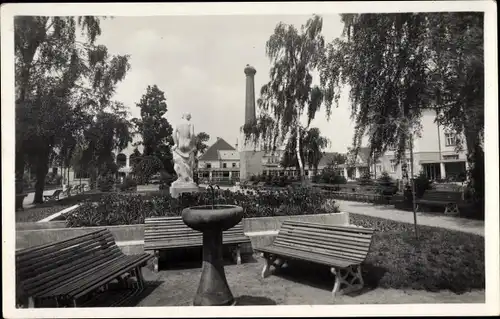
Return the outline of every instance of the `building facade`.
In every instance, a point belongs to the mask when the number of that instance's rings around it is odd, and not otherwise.
[[[424,110],[422,116],[421,123],[422,127],[420,136],[415,136],[413,140],[413,150],[414,164],[413,169],[415,176],[423,171],[429,180],[458,180],[466,174],[467,166],[467,154],[465,142],[462,149],[457,150],[457,139],[465,140],[463,136],[458,136],[455,132],[436,123],[436,114],[434,110]],[[385,171],[392,177],[396,179],[401,179],[403,175],[402,166],[396,163],[395,152],[391,150],[386,152],[372,168],[377,172]],[[411,165],[409,150],[405,155],[409,174]]]
[[[215,182],[220,182],[224,181],[229,182],[235,182],[240,180],[240,155],[236,148],[231,145],[221,138],[217,138],[216,142],[209,147],[198,159],[197,173],[199,182],[203,183],[208,181]]]

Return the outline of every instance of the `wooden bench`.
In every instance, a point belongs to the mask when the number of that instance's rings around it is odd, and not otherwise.
[[[144,251],[154,251],[154,270],[158,272],[159,254],[160,250],[180,248],[202,247],[203,243],[203,233],[196,231],[185,225],[181,217],[161,217],[145,218]],[[241,244],[250,243],[249,237],[244,234],[242,222],[232,228],[223,232],[223,245],[228,246],[231,250],[236,263],[241,265]]]
[[[272,265],[275,269],[281,268],[288,259],[302,260],[329,266],[331,271],[336,276],[332,294],[334,298],[337,293],[342,294],[362,289],[364,283],[361,272],[361,265],[366,258],[370,247],[374,230],[352,226],[338,226],[315,223],[286,220],[282,225],[276,238],[271,245],[253,250],[263,253],[266,263],[262,271],[262,278],[266,277],[270,274]]]
[[[444,206],[444,215],[459,215],[460,213],[459,206],[466,206],[466,203],[463,198],[463,194],[460,192],[429,191],[428,191],[425,191],[422,198],[415,200],[417,210],[421,209],[421,206]]]
[[[135,277],[134,287],[136,291],[143,290],[144,284],[141,269],[151,258],[150,254],[126,255],[118,248],[110,231],[104,229],[61,241],[16,251],[16,296],[17,304],[23,307],[53,307],[82,306],[93,299],[95,294],[107,289],[114,280],[120,282],[125,291],[130,290],[127,281]]]
[[[56,189],[52,194],[48,195],[43,195],[44,199],[44,201],[48,201],[59,200],[59,198],[63,191],[60,189]]]

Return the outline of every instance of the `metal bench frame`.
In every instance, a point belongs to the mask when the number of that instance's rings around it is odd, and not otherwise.
[[[355,226],[338,226],[288,220],[283,223],[278,235],[272,244],[268,246],[253,249],[264,254],[266,261],[261,274],[264,279],[272,273],[272,266],[276,271],[285,265],[287,259],[303,260],[330,266],[330,272],[336,277],[332,291],[332,297],[339,295],[361,290],[364,285],[361,269],[361,265],[368,254],[371,244],[374,230]],[[352,251],[353,247],[349,247],[350,240],[353,244],[356,240],[364,242],[359,247],[359,254],[355,257],[338,257],[344,254],[351,254],[342,249]],[[298,235],[303,238],[315,238],[309,241],[299,238],[298,239],[304,241],[299,244],[291,242],[291,238]],[[338,247],[328,247],[327,241],[334,243]],[[325,243],[319,244],[318,241],[321,237],[325,239]]]
[[[32,308],[40,306],[46,306],[48,301],[54,307],[83,306],[92,301],[93,295],[107,291],[111,282],[117,280],[123,288],[130,290],[129,279],[135,278],[133,293],[141,292],[145,286],[141,269],[151,258],[150,254],[125,255],[117,246],[111,233],[107,228],[71,238],[65,240],[16,251],[16,297],[18,306]],[[91,297],[86,301],[80,304],[81,298]]]
[[[160,254],[160,250],[181,248],[202,247],[203,243],[203,233],[196,231],[185,225],[180,216],[174,217],[153,217],[145,219],[144,251],[153,251],[153,261],[154,271],[158,273]],[[223,246],[230,248],[234,262],[239,265],[242,261],[241,256],[241,244],[251,243],[249,237],[244,234],[242,222],[223,232]]]

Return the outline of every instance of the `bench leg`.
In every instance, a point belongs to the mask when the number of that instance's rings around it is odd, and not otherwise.
[[[33,297],[29,297],[28,300],[28,308],[35,308],[35,302]]]
[[[153,261],[154,272],[158,272],[159,256],[159,250],[155,250],[154,252],[154,256]]]
[[[341,268],[337,269],[334,267],[331,268],[332,275],[333,273],[335,277],[335,282],[332,291],[332,296],[334,299],[336,295],[340,294],[340,295],[360,290],[363,288],[364,284],[361,271],[361,265],[352,266],[345,268]],[[343,286],[344,284],[345,288]]]
[[[272,255],[264,254],[265,260],[266,258],[266,263],[263,268],[261,275],[262,275],[262,278],[264,278],[268,277],[271,273],[271,265],[272,267],[274,262],[276,258],[276,257]]]
[[[242,260],[241,259],[241,249],[239,244],[234,250],[233,253],[234,262],[238,265],[240,265]]]
[[[140,289],[142,290],[144,287],[144,280],[141,267],[138,267],[135,269],[136,277],[139,288]]]
[[[450,215],[455,216],[459,215],[459,211],[458,206],[459,205],[452,203],[445,205],[445,209],[444,214],[446,215]]]

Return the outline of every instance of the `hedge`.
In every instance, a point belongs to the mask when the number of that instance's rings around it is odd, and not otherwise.
[[[76,227],[138,224],[143,223],[145,218],[156,216],[180,216],[185,207],[212,204],[212,194],[208,192],[197,192],[199,193],[185,194],[176,200],[167,193],[149,196],[130,194],[124,194],[114,193],[102,195],[97,201],[86,201],[76,210],[68,214],[66,218],[69,227]],[[244,207],[244,218],[255,217],[281,216],[307,214],[338,213],[338,207],[319,190],[308,187],[293,188],[276,191],[258,191],[234,192],[227,190],[216,190],[215,204],[221,204],[238,205]]]

